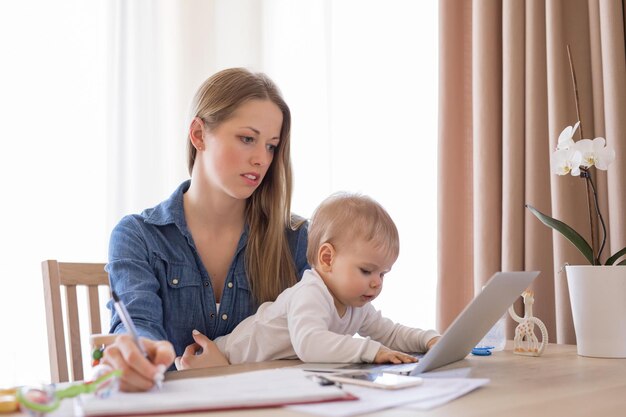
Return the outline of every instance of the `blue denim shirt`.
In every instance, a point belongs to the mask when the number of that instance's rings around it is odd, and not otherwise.
[[[137,328],[139,335],[156,340],[169,340],[173,345],[177,356],[181,355],[187,345],[193,343],[192,330],[197,329],[212,339],[229,333],[244,319],[255,312],[256,308],[249,287],[244,261],[248,230],[247,225],[241,236],[226,279],[218,313],[211,281],[198,253],[185,220],[183,206],[183,195],[191,185],[189,180],[181,184],[169,199],[143,213],[125,216],[112,231],[109,247],[109,262],[107,266],[111,287],[125,304]],[[287,230],[289,244],[300,280],[304,271],[309,268],[306,258],[307,227],[303,225],[296,231]],[[108,306],[112,314],[110,333],[126,333],[123,325],[110,300]]]

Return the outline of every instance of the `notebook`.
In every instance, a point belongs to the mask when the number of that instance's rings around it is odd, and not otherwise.
[[[499,272],[493,275],[482,290],[465,308],[457,317],[430,351],[421,357],[417,363],[395,365],[391,364],[362,364],[310,363],[297,366],[310,371],[328,372],[365,369],[411,375],[418,375],[465,358],[488,331],[533,281],[539,275],[539,271],[522,272]]]

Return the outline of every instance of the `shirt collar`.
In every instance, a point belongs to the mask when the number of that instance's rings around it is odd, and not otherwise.
[[[186,180],[175,190],[169,198],[153,208],[143,212],[144,222],[160,226],[171,224],[175,224],[178,228],[185,236],[190,237],[184,214],[183,197],[184,193],[188,190],[191,184],[191,180]],[[249,231],[249,226],[246,221],[244,229],[239,241],[237,251],[238,252],[244,248],[246,244]]]
[[[169,198],[152,209],[144,211],[145,222],[148,223],[161,226],[174,223],[182,230],[186,230],[187,228],[184,215],[183,200],[183,195],[189,188],[192,180],[186,180],[177,188]]]

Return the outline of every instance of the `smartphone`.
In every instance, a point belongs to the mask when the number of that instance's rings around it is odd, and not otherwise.
[[[324,375],[325,378],[336,382],[359,385],[370,387],[386,389],[397,389],[411,387],[419,385],[423,383],[423,379],[420,377],[410,376],[384,372],[372,372],[358,371],[356,372],[349,372]]]

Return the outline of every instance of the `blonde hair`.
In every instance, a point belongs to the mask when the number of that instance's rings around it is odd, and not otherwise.
[[[291,217],[290,208],[292,189],[292,175],[290,157],[290,130],[291,120],[290,111],[278,88],[268,76],[262,73],[254,73],[244,68],[231,68],[219,72],[210,77],[201,85],[193,99],[191,117],[199,117],[211,131],[230,118],[240,105],[252,99],[269,100],[279,108],[282,114],[282,123],[279,143],[274,153],[274,157],[263,181],[247,201],[246,206],[246,220],[249,227],[249,234],[245,254],[247,275],[253,296],[257,304],[276,299],[279,293],[297,282],[296,269],[286,235],[285,227],[296,229],[303,223]],[[188,139],[188,168],[191,175],[196,156],[196,150]]]
[[[377,202],[373,199],[364,195],[353,193],[340,192],[332,195],[324,200],[317,208],[312,216],[308,230],[307,260],[311,266],[317,265],[319,248],[325,243],[330,243],[338,250],[348,243],[360,239],[371,242],[392,257],[397,258],[399,251],[399,236],[397,228],[387,211]]]

